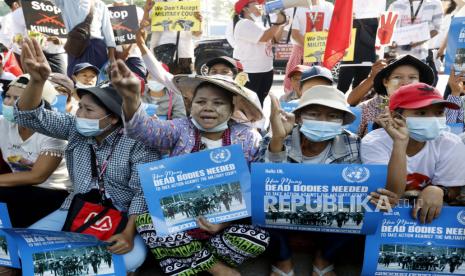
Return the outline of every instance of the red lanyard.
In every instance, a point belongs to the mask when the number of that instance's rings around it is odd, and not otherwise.
[[[113,142],[110,152],[102,164],[102,166],[100,166],[98,160],[96,156],[96,150],[94,146],[91,146],[91,160],[92,177],[96,179],[99,187],[99,191],[101,195],[103,200],[106,199],[104,186],[103,181],[103,176],[106,171],[110,159],[114,152],[114,151],[122,136],[122,132],[120,131],[117,135],[116,139]]]
[[[195,130],[195,143],[193,148],[191,152],[193,153],[196,152],[206,149],[206,148],[205,144],[201,142],[201,137],[200,132],[196,127]],[[229,128],[225,130],[222,136],[222,146],[227,146],[231,145],[230,130]]]

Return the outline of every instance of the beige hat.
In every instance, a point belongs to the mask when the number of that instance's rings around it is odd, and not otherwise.
[[[263,113],[260,105],[259,105],[251,98],[251,91],[246,91],[234,82],[234,80],[230,77],[220,75],[210,76],[204,76],[196,75],[198,76],[186,75],[178,75],[174,77],[173,82],[181,92],[183,96],[191,100],[197,87],[201,84],[207,82],[211,83],[233,94],[234,98],[234,105],[233,119],[235,119],[234,114],[243,113],[249,122],[255,122],[261,120],[263,117]]]
[[[296,114],[304,108],[310,105],[321,105],[340,110],[345,112],[343,123],[345,126],[351,123],[356,120],[356,115],[349,110],[345,95],[341,91],[336,88],[332,86],[321,85],[317,85],[305,91],[300,99],[297,108],[293,112]]]
[[[53,85],[50,81],[47,80],[44,85],[44,87],[42,93],[42,98],[47,101],[50,105],[54,105],[57,99],[57,95],[59,95],[59,94],[55,89]],[[22,75],[21,75],[10,83],[9,86],[15,86],[21,88],[26,88],[27,84],[22,83],[20,80],[21,78],[25,79],[30,80],[30,75],[28,74],[24,74]]]

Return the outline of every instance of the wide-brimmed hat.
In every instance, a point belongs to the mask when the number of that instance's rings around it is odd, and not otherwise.
[[[433,105],[434,104],[442,104],[446,107],[450,109],[460,109],[460,106],[452,102],[444,100],[440,92],[435,88],[429,85],[422,83],[417,83],[404,86],[395,91],[391,97],[389,103],[389,109],[392,111],[399,108],[406,109],[418,109]]]
[[[186,75],[178,75],[174,77],[173,82],[185,98],[192,100],[194,93],[199,85],[206,82],[210,83],[222,89],[227,92],[231,93],[234,97],[233,104],[234,102],[234,112],[239,111],[243,113],[247,118],[249,122],[253,122],[261,120],[263,117],[262,108],[256,104],[250,96],[244,89],[234,82],[234,80],[230,77],[220,75],[208,76],[204,76],[196,75],[198,76]]]
[[[296,114],[303,109],[308,106],[313,105],[320,105],[332,108],[343,111],[345,114],[343,120],[343,124],[346,125],[350,124],[356,119],[356,115],[348,108],[346,99],[344,93],[336,88],[331,86],[321,85],[317,85],[305,91],[300,99],[297,108],[293,111],[295,115]]]
[[[122,113],[122,99],[115,89],[109,85],[104,87],[99,87],[81,88],[77,89],[77,93],[80,98],[84,94],[88,93],[96,97],[106,108],[119,117],[121,117]]]
[[[373,86],[376,93],[383,95],[387,95],[387,91],[382,81],[391,74],[393,70],[401,66],[407,65],[415,67],[419,72],[420,82],[425,83],[429,85],[433,84],[435,79],[433,71],[430,66],[429,66],[413,56],[407,54],[398,58],[394,60],[388,65],[380,71],[378,73],[375,77]]]
[[[47,80],[48,81],[45,81],[42,93],[42,99],[43,99],[49,103],[50,105],[54,105],[56,101],[59,94],[56,90],[51,82]],[[8,87],[17,87],[25,89],[30,79],[30,75],[28,74],[24,74],[19,76],[14,80],[9,83]]]

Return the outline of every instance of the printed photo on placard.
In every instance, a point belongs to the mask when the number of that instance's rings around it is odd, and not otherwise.
[[[444,70],[444,74],[450,74],[451,67],[453,66],[456,74],[458,74],[465,69],[465,17],[454,17],[452,20],[447,38],[447,46],[445,59]]]
[[[112,275],[115,273],[114,268],[114,264],[112,258],[112,254],[107,251],[105,246],[88,246],[90,247],[73,248],[65,250],[47,251],[33,254],[34,270],[34,275],[46,276],[63,275]]]
[[[384,188],[386,179],[386,166],[349,164],[321,165],[282,163],[252,163],[252,219],[253,223],[264,227],[305,231],[359,234],[366,234],[374,232],[382,214],[377,207],[369,202],[368,194],[380,188]]]
[[[16,253],[21,257],[21,268],[24,275],[56,276],[61,275],[103,275],[122,276],[126,275],[126,271],[122,255],[115,255],[108,252],[107,248],[107,244],[99,240],[93,236],[70,232],[29,229],[21,229],[9,228],[0,230],[0,235],[8,237],[8,249],[14,248]]]
[[[169,158],[138,166],[141,183],[157,235],[164,236],[192,229],[199,228],[195,220],[201,215],[210,222],[216,224],[240,219],[251,215],[250,174],[242,149],[238,144],[224,147]]]
[[[290,211],[280,212],[277,211],[279,207],[277,203],[274,207],[270,206],[268,210],[265,214],[265,220],[267,225],[280,225],[291,224],[295,226],[302,227],[315,226],[339,228],[340,229],[351,229],[360,230],[362,229],[365,210],[361,207],[358,211],[356,210],[350,211],[350,204],[343,204],[339,211],[337,207],[332,210],[327,210],[327,212],[317,211],[311,211],[307,210],[306,206],[300,206],[296,208],[295,212]],[[319,209],[316,201],[315,203],[315,209]],[[347,210],[349,211],[342,211]]]
[[[461,207],[444,206],[438,218],[434,219],[431,223],[423,224],[412,218],[412,207],[401,204],[401,207],[394,208],[392,212],[384,213],[376,232],[367,236],[365,246],[364,263],[362,275],[384,275],[388,276],[409,275],[465,275],[465,266],[463,266],[465,259],[465,210]]]
[[[246,208],[239,181],[234,183],[230,183],[217,185],[190,191],[165,197],[160,200],[160,206],[161,204],[165,216],[165,220],[168,225],[178,224],[199,216],[207,216],[218,215],[226,211],[227,212],[241,210]]]
[[[387,268],[393,271],[404,271],[421,272],[426,271],[441,274],[465,273],[465,269],[462,265],[465,254],[465,248],[461,248],[445,246],[421,245],[423,246],[415,245],[383,244],[380,247],[377,269],[382,270]]]

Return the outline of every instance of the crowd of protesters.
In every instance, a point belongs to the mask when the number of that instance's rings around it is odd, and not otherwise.
[[[271,230],[253,225],[250,219],[214,224],[201,217],[197,218],[198,229],[166,236],[158,236],[149,213],[137,170],[139,164],[234,144],[241,146],[247,162],[326,164],[387,164],[386,187],[371,194],[371,202],[376,205],[382,195],[394,206],[400,198],[418,199],[412,207],[413,217],[426,224],[440,216],[442,205],[459,205],[465,203],[465,138],[448,131],[447,123],[464,123],[465,78],[462,72],[451,72],[445,92],[437,89],[450,20],[465,6],[461,0],[395,0],[387,9],[399,13],[398,27],[427,22],[432,40],[404,45],[391,44],[381,57],[376,55],[375,42],[379,19],[353,18],[353,25],[356,30],[354,61],[342,63],[337,74],[319,64],[303,64],[305,33],[329,30],[335,5],[326,0],[312,0],[309,7],[292,8],[268,17],[264,17],[263,0],[239,0],[235,2],[228,38],[234,48],[233,57],[216,57],[207,62],[208,72],[205,76],[193,74],[194,48],[193,39],[202,36],[201,32],[181,31],[152,32],[149,27],[155,0],[148,0],[137,13],[141,27],[137,32],[135,45],[116,46],[108,8],[102,0],[51,0],[61,10],[67,32],[87,25],[91,37],[86,45],[69,45],[74,38],[47,37],[45,44],[29,38],[20,1],[3,0],[12,11],[3,18],[0,34],[0,42],[17,61],[21,74],[15,75],[0,68],[2,111],[0,118],[0,202],[6,202],[13,227],[62,231],[74,196],[103,190],[104,197],[116,208],[127,213],[128,222],[123,231],[108,238],[110,252],[122,255],[128,274],[135,272],[152,252],[163,273],[170,275],[194,275],[205,271],[215,275],[240,275],[238,266],[265,253],[272,262],[270,276],[295,276],[289,231]],[[363,247],[363,236],[307,233],[307,239],[315,240],[312,275],[335,275],[337,255],[354,247]],[[270,92],[273,83],[273,46],[285,33],[289,34],[292,50],[286,69],[281,99]],[[52,105],[60,94],[66,98],[65,112],[53,110]],[[358,115],[361,123],[353,134],[346,127],[356,120]],[[294,103],[297,107],[291,112],[286,112],[280,106],[286,103]],[[146,113],[146,105],[156,105],[155,115]],[[126,0],[113,0],[113,6],[128,5]],[[165,55],[176,44],[176,58]],[[247,82],[241,84],[234,79],[245,74]],[[202,22],[203,16],[197,12],[196,17]],[[371,66],[357,66],[368,62]],[[263,114],[268,107],[270,115]]]

